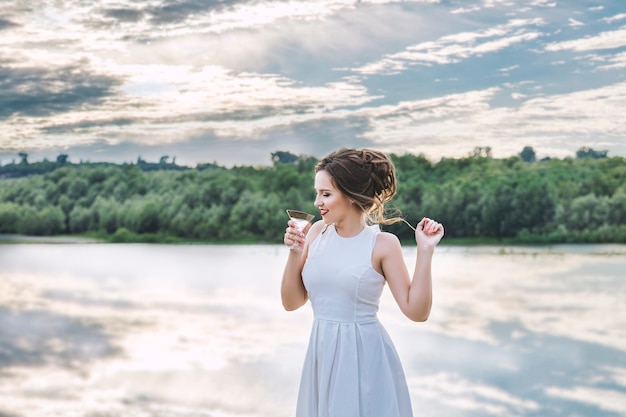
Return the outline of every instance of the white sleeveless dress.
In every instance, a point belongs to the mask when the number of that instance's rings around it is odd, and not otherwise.
[[[384,277],[373,269],[371,259],[376,237],[380,230],[378,226],[368,226],[355,237],[343,238],[337,234],[334,225],[329,225],[311,245],[302,275],[313,308],[314,320],[302,373],[297,405],[296,417],[412,417],[410,398],[405,377],[399,358],[389,336],[377,318],[378,304],[385,282]]]

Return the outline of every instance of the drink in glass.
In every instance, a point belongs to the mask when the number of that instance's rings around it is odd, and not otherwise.
[[[295,223],[295,227],[298,231],[302,231],[308,223],[312,221],[315,216],[306,212],[295,210],[288,209],[286,211],[292,221],[293,220]],[[298,251],[302,251],[302,248],[300,247],[298,242],[293,242],[295,243],[288,248]]]

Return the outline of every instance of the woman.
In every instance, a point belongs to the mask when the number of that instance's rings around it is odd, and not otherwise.
[[[386,281],[403,314],[415,321],[425,321],[429,316],[432,300],[431,261],[435,247],[444,234],[443,225],[424,217],[416,226],[417,258],[412,280],[405,264],[399,240],[395,235],[380,231],[378,224],[388,224],[403,220],[399,218],[385,219],[384,206],[396,193],[395,167],[384,153],[368,149],[341,149],[321,160],[315,168],[316,204],[323,219],[299,232],[291,220],[284,236],[285,245],[299,244],[302,251],[290,250],[281,285],[282,302],[286,310],[298,309],[310,298],[314,314],[314,321],[301,378],[296,417],[412,417],[410,398],[402,367],[392,342],[377,318],[378,302]]]

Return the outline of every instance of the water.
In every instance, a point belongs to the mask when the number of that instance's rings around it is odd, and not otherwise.
[[[142,245],[74,244],[70,243],[0,245],[0,416],[21,417],[79,416],[102,417],[284,417],[293,416],[299,376],[312,318],[309,304],[294,313],[282,310],[279,293],[280,279],[287,251],[283,246]],[[430,320],[424,323],[412,323],[401,314],[387,288],[381,301],[380,319],[389,331],[403,362],[412,397],[415,416],[471,417],[476,416],[624,416],[626,407],[626,245],[597,246],[583,245],[550,247],[439,247],[434,258],[434,305]],[[407,265],[412,269],[415,248],[406,247]]]

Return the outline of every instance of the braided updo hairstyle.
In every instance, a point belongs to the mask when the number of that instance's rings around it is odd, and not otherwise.
[[[350,199],[367,215],[370,222],[376,224],[391,224],[403,220],[398,217],[386,218],[385,203],[391,200],[397,191],[395,167],[390,158],[382,152],[370,149],[343,149],[335,151],[324,158],[316,165],[315,172],[325,171],[329,174],[338,190]]]

